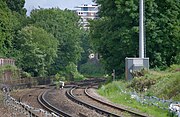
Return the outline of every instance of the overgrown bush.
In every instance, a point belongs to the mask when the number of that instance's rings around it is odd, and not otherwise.
[[[2,77],[5,71],[6,72],[12,72],[12,78],[14,78],[15,79],[21,77],[19,75],[20,71],[16,66],[12,65],[3,65],[5,66],[1,66],[0,69],[0,77]]]
[[[128,87],[130,87],[136,90],[137,91],[141,92],[146,90],[150,88],[150,87],[156,83],[156,79],[150,78],[145,78],[143,77],[139,78],[137,77],[133,79],[131,84],[128,85]]]
[[[83,80],[84,78],[84,76],[79,73],[77,69],[77,66],[73,63],[69,63],[68,67],[67,65],[66,68],[66,74],[65,75],[67,80],[73,81],[74,80]]]
[[[174,72],[180,72],[180,65],[174,65],[176,64],[172,65],[171,64],[170,68],[167,69],[167,71]]]
[[[160,98],[171,99],[175,100],[180,101],[180,89],[179,91],[180,85],[180,72],[175,72],[177,73],[172,73],[164,76],[164,77],[159,80],[158,81],[147,93],[158,96]]]
[[[164,71],[152,71],[152,70],[148,73],[147,73],[143,76],[134,78],[127,86],[129,88],[134,89],[139,92],[140,92],[144,93],[142,92],[146,91],[145,94],[145,95],[150,96],[156,96],[160,98],[169,99],[171,99],[179,101],[180,99],[180,89],[179,91],[180,83],[180,72],[178,71],[180,67],[180,65],[172,65],[171,67]]]
[[[31,77],[31,74],[24,71],[21,71],[21,78],[27,78]]]
[[[131,73],[133,77],[139,77],[143,76],[148,73],[148,70],[144,68],[143,69],[131,71],[133,72]]]

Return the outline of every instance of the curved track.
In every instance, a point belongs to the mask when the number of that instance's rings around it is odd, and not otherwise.
[[[39,95],[38,98],[39,104],[40,102],[43,106],[45,108],[51,112],[54,113],[59,116],[72,117],[73,117],[73,116],[63,111],[62,111],[51,104],[45,99],[45,95],[46,95],[48,91],[51,91],[49,90],[48,90],[44,92]]]
[[[87,91],[87,88],[82,90],[79,94],[77,91],[76,91],[78,87],[73,87],[75,88],[72,88],[68,91],[66,93],[67,97],[73,101],[79,104],[96,111],[97,112],[101,114],[110,117],[108,116],[113,117],[120,117],[124,116],[139,117],[147,117],[147,115],[145,115],[135,112],[125,109],[118,107],[108,103],[106,103],[97,99],[96,99],[90,95]],[[85,98],[90,98],[88,99],[83,99]],[[73,93],[76,92],[76,94]],[[91,101],[88,100],[92,99],[91,100]]]
[[[120,111],[123,111],[128,113],[132,115],[132,116],[141,117],[149,117],[147,115],[143,114],[130,110],[117,106],[109,103],[101,100],[93,96],[89,93],[88,92],[88,88],[89,87],[85,88],[84,92],[87,96],[93,100],[94,100],[104,105],[111,107]]]
[[[87,87],[92,86],[93,86],[99,82],[88,81],[88,82],[79,83],[78,86],[74,86],[70,88],[65,88],[60,90],[50,89],[47,90],[41,93],[38,97],[38,101],[45,109],[58,116],[71,117],[92,117],[92,113],[91,115],[87,114],[82,114],[91,111],[99,113],[99,116],[116,117],[148,117],[148,116],[134,111],[123,108],[120,107],[106,102],[96,98],[96,97],[91,95],[89,92]],[[80,107],[85,109],[87,110],[85,111],[78,111],[78,106],[82,106]],[[70,109],[72,111],[68,111],[65,109],[64,108]],[[70,106],[65,105],[70,102]],[[61,102],[60,104],[56,104],[60,102],[59,98],[60,100],[61,98]],[[61,96],[63,95],[64,98],[58,96],[62,95]],[[87,108],[83,108],[85,107],[87,107]],[[60,105],[62,106],[57,106]],[[68,100],[67,98],[68,96]]]
[[[73,101],[79,104],[91,109],[94,110],[99,113],[103,115],[105,115],[109,117],[121,117],[121,116],[110,112],[102,109],[100,108],[85,102],[86,101],[83,101],[79,99],[73,94],[73,90],[74,90],[78,87],[75,87],[66,92],[67,97]]]
[[[18,113],[21,114],[22,112],[23,109],[25,110],[32,116],[35,117],[40,117],[40,113],[39,115],[38,111],[33,111],[39,108],[43,108],[42,107],[38,102],[37,104],[37,98],[39,94],[39,93],[43,91],[43,89],[35,88],[36,89],[32,88],[34,89],[28,89],[15,92],[13,92],[13,96],[11,96],[15,98],[13,99],[16,99],[17,102],[21,102],[20,103],[16,103],[19,104],[19,108],[20,107],[24,108],[22,109],[19,109],[20,112]],[[23,114],[25,112],[24,110]],[[17,105],[16,106],[18,107]]]

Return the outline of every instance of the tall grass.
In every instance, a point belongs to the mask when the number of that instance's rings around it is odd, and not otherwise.
[[[105,86],[103,85],[98,91],[99,94],[107,98],[111,101],[117,104],[119,104],[125,106],[131,110],[139,111],[143,113],[147,113],[149,115],[153,115],[155,117],[167,117],[168,111],[163,110],[158,108],[154,106],[149,106],[142,104],[138,102],[134,99],[133,100],[129,94],[122,93],[122,90],[124,90],[128,91],[128,89],[126,89],[126,86],[129,84],[124,81],[115,81]]]
[[[145,105],[136,101],[135,99],[132,99],[130,95],[122,92],[123,91],[129,91],[133,92],[135,90],[141,95],[155,96],[160,98],[167,99],[171,99],[175,101],[180,101],[180,89],[179,91],[180,85],[180,65],[173,65],[168,69],[164,71],[151,71],[143,76],[144,77],[138,77],[129,82],[123,81],[115,81],[106,85],[102,85],[100,89],[98,91],[99,94],[105,97],[106,97],[113,102],[118,104],[127,106],[131,108],[132,110],[135,109],[139,110],[140,112],[147,113],[155,117],[168,117],[168,110],[159,109],[158,107]],[[147,88],[146,92],[143,88]]]

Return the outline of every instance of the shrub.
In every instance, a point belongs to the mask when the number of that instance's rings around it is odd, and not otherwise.
[[[12,65],[3,65],[5,66],[1,66],[0,69],[0,76],[1,78],[5,71],[6,72],[11,72],[12,74],[12,78],[16,78],[15,79],[20,77],[19,74],[20,71],[16,66]]]
[[[68,67],[67,65],[66,68],[66,76],[67,80],[73,81],[74,80],[83,80],[84,78],[84,76],[79,73],[77,69],[77,66],[73,63],[69,63]]]
[[[143,69],[137,70],[136,70],[131,73],[133,77],[139,77],[143,76],[148,73],[148,70],[144,68]]]
[[[133,79],[131,84],[128,85],[128,87],[130,87],[134,89],[136,89],[134,90],[141,92],[146,90],[144,89],[149,89],[150,87],[156,83],[156,79],[150,78],[145,78],[143,77],[139,78],[137,77]]]

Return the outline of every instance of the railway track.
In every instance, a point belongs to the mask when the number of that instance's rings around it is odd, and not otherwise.
[[[107,102],[101,100],[95,97],[88,93],[88,91],[89,87],[86,87],[84,91],[84,92],[87,96],[93,100],[94,100],[104,105],[111,107],[120,111],[122,111],[132,114],[133,116],[142,117],[149,117],[147,115],[143,114],[130,110],[129,110],[125,108],[120,107]]]
[[[42,93],[38,96],[38,100],[41,105],[49,111],[61,117],[63,116],[66,117],[73,117],[73,116],[59,109],[51,104],[46,100],[45,96],[49,90],[46,90],[46,91]],[[52,90],[54,89],[50,89]]]
[[[111,117],[121,117],[121,116],[110,112],[102,109],[98,107],[91,104],[87,103],[86,102],[79,99],[72,93],[73,91],[74,90],[78,87],[75,87],[71,89],[66,92],[67,97],[73,101],[90,109],[94,110],[99,113],[106,116]]]
[[[87,90],[87,88],[83,89],[80,93],[77,92],[78,88],[79,87],[75,87],[73,88],[72,88],[66,92],[67,97],[73,101],[79,104],[96,111],[97,112],[103,115],[110,117],[122,117],[126,116],[137,117],[147,117],[147,115],[145,115],[135,112],[125,109],[121,108],[105,102],[101,101],[97,99],[96,99],[89,94]],[[86,96],[86,99],[83,98]],[[76,93],[76,94],[74,93],[75,91]],[[89,101],[90,100],[92,101]]]
[[[44,92],[40,95],[39,95],[38,99],[41,104],[48,110],[61,117],[61,116],[68,117],[106,117],[102,115],[101,115],[93,110],[83,107],[85,106],[78,105],[78,104],[73,102],[66,97],[66,91],[70,88],[63,88],[65,89],[58,90],[54,89],[48,90]]]
[[[38,102],[37,104],[37,98],[40,92],[41,92],[45,89],[34,88],[32,89],[23,90],[16,92],[17,94],[13,96],[15,98],[13,98],[15,103],[17,104],[12,107],[15,107],[16,109],[14,113],[16,113],[16,115],[21,116],[28,116],[37,117],[41,117],[41,115],[39,111],[38,110],[39,108],[43,108],[42,107]]]
[[[79,83],[78,86],[74,86],[71,88],[67,88],[59,90],[55,90],[54,88],[44,90],[43,92],[41,89],[41,93],[37,94],[40,96],[36,96],[38,101],[43,107],[43,109],[47,110],[52,113],[56,116],[61,117],[98,117],[102,116],[113,117],[127,117],[126,114],[129,117],[149,117],[146,115],[135,112],[134,111],[122,108],[119,107],[103,101],[94,97],[89,93],[88,88],[88,87],[92,86],[97,85],[99,81],[91,81],[90,79],[90,81]],[[56,104],[60,102],[57,100],[51,100],[52,98],[58,98],[62,99],[57,95],[54,95],[58,93],[60,94],[66,95],[64,99],[61,100],[67,103],[71,102],[70,106],[69,107],[65,105],[63,106],[61,105],[65,103],[60,103],[61,107],[60,107]],[[89,112],[90,111],[91,111],[99,113],[100,115],[93,116],[85,113]],[[30,91],[30,93],[29,94],[25,94],[25,96],[22,96],[20,100],[22,101],[23,99],[24,98],[28,96],[33,96],[30,94],[34,91]],[[82,106],[80,107],[86,110],[82,111],[78,111],[78,109],[73,110],[74,108],[78,108],[78,104]],[[68,96],[69,101],[65,101]],[[73,109],[72,109],[72,103],[75,102],[73,105]],[[70,111],[67,111],[67,110],[71,109]],[[49,96],[49,94],[51,95],[53,96]],[[51,98],[50,101],[49,98],[50,98]],[[67,108],[68,109],[66,109],[63,108]],[[86,107],[88,108],[83,108]]]

